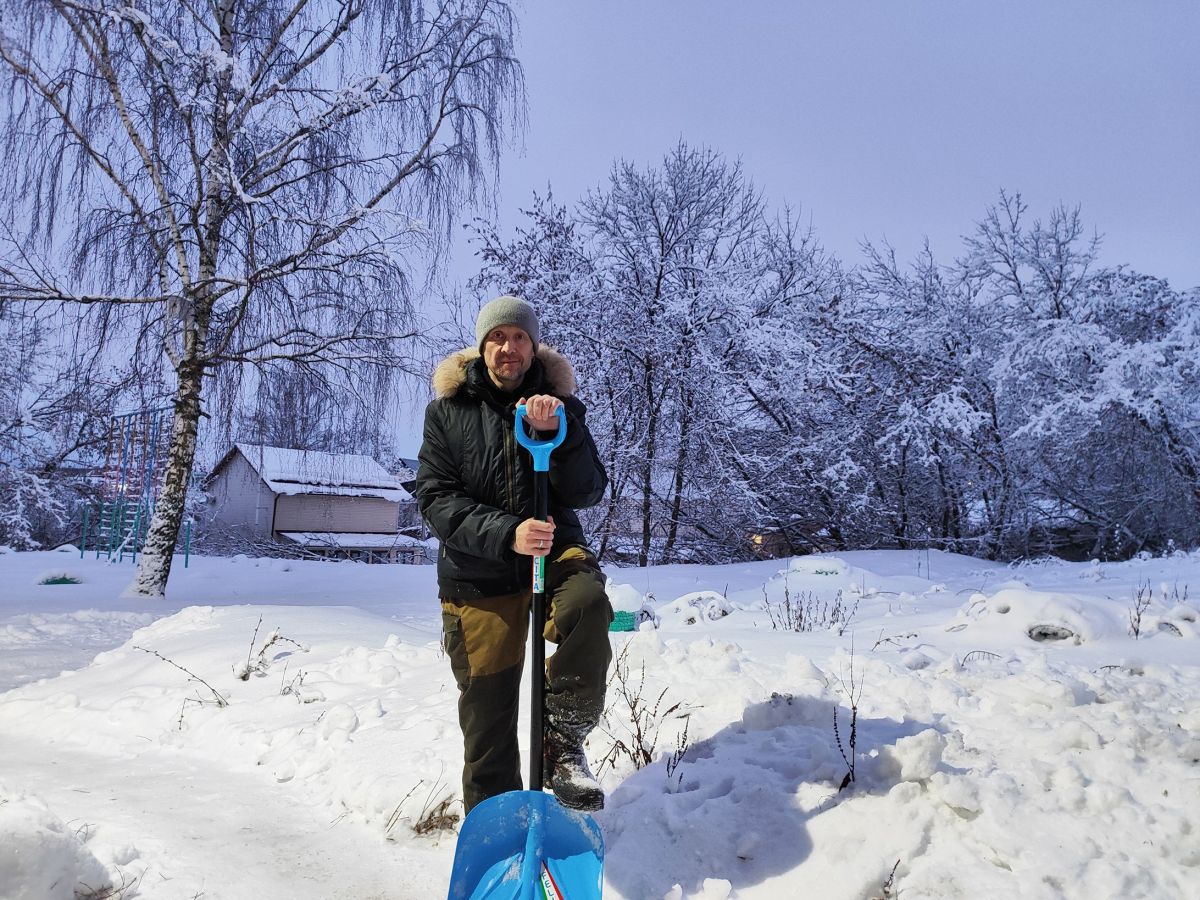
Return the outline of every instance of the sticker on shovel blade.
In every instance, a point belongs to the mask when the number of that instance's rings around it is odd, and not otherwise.
[[[545,862],[543,861],[540,876],[540,884],[542,891],[542,900],[564,900],[563,895],[549,872]]]
[[[545,589],[545,557],[535,557],[533,565],[533,585],[532,589],[534,593],[544,593]]]

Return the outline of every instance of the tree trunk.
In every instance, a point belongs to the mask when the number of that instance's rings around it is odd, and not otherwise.
[[[1158,415],[1161,433],[1141,414],[1136,417],[1150,433],[1161,438],[1171,465],[1189,487],[1192,501],[1196,510],[1200,513],[1200,471],[1193,455],[1185,440],[1175,427],[1161,401],[1157,399],[1154,404]]]
[[[179,372],[171,439],[163,482],[134,580],[125,591],[125,596],[164,597],[179,533],[185,510],[186,497],[196,449],[201,396],[202,368],[194,363]]]
[[[649,564],[649,552],[651,541],[652,513],[652,463],[654,447],[654,436],[652,431],[648,440],[647,457],[643,462],[641,474],[642,490],[642,541],[638,557],[638,565],[643,568]]]
[[[907,549],[909,545],[909,513],[906,481],[907,475],[907,444],[902,444],[899,461],[899,467],[897,475],[897,492],[899,511],[899,518],[896,524],[896,535],[900,549]]]
[[[610,477],[609,500],[600,531],[600,541],[597,557],[600,561],[604,559],[614,532],[623,532],[628,523],[624,522],[617,524],[620,513],[621,500],[624,495],[626,478],[626,467],[621,461],[622,455],[619,449],[624,445],[626,438],[622,428],[622,411],[610,378],[606,376],[603,382],[603,395],[605,399],[605,407],[609,420],[609,457],[606,463],[606,469]]]
[[[685,470],[688,459],[688,445],[691,417],[691,393],[684,390],[679,437],[679,447],[676,461],[670,515],[669,529],[663,552],[663,560],[668,561],[677,537],[682,495],[685,478]]]
[[[996,457],[994,467],[1000,476],[1000,482],[996,492],[996,504],[991,518],[992,544],[987,555],[988,559],[1000,559],[1003,547],[1005,533],[1008,529],[1008,520],[1011,514],[1012,494],[1011,480],[1006,451],[994,394],[989,394],[988,404],[991,426],[991,439]]]
[[[604,562],[612,530],[617,508],[619,501],[610,495],[604,517],[599,527],[600,539],[597,552],[598,561]]]
[[[652,363],[646,363],[645,381],[647,404],[647,434],[646,455],[641,468],[642,514],[642,544],[639,552],[638,565],[645,568],[649,563],[649,552],[651,544],[652,522],[653,471],[658,423],[658,411],[653,401],[653,384],[654,368]]]

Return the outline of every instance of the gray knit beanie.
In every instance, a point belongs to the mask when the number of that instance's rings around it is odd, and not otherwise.
[[[486,338],[493,329],[502,325],[513,325],[522,328],[529,336],[536,351],[539,340],[539,324],[536,312],[533,306],[523,299],[512,296],[502,296],[488,302],[480,311],[476,321],[475,330],[477,345],[481,352]]]

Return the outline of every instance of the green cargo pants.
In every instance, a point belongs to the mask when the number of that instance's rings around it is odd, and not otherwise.
[[[515,594],[467,601],[442,597],[443,641],[459,691],[459,720],[464,739],[463,797],[467,812],[484,799],[509,791],[523,789],[517,731],[520,687],[532,594],[526,591]],[[603,711],[607,671],[612,654],[608,631],[613,613],[604,588],[605,579],[594,556],[583,547],[569,546],[546,559],[547,619],[543,627],[544,637],[558,646],[546,665],[546,728],[577,744],[596,726]]]

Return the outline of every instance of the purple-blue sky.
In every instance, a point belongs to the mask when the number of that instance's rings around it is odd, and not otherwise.
[[[517,7],[521,30],[518,52],[526,73],[529,119],[523,146],[507,154],[501,170],[500,221],[508,227],[535,191],[551,184],[558,200],[573,200],[604,180],[615,158],[657,163],[680,137],[738,159],[772,204],[798,206],[824,245],[848,263],[857,261],[859,241],[889,239],[903,258],[911,258],[927,234],[937,257],[948,262],[1001,188],[1022,193],[1033,215],[1044,216],[1058,202],[1081,206],[1084,220],[1105,235],[1100,260],[1167,277],[1177,289],[1200,285],[1200,4],[1194,0],[1024,0],[1000,2],[812,2],[669,0],[562,2],[531,0]],[[461,247],[452,269],[472,274],[474,266]]]

